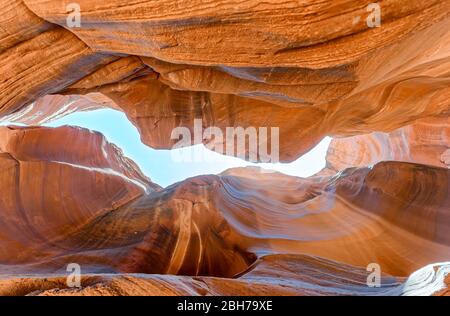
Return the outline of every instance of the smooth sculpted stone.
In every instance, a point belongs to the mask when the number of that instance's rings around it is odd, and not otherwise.
[[[252,168],[231,169],[219,175],[210,175],[191,178],[163,189],[149,181],[131,161],[101,135],[81,128],[62,127],[57,129],[41,128],[1,127],[0,132],[0,165],[3,171],[0,182],[3,194],[0,199],[0,293],[12,295],[35,294],[50,295],[75,294],[98,295],[216,294],[237,295],[301,295],[334,294],[361,295],[392,295],[445,293],[445,279],[449,270],[444,263],[438,268],[426,269],[407,280],[402,279],[431,263],[445,262],[450,255],[450,240],[447,233],[450,225],[450,169],[400,162],[382,162],[371,168],[349,168],[333,177],[299,178]],[[69,263],[79,263],[83,274],[83,288],[76,290],[60,286]],[[370,288],[364,282],[370,274],[366,268],[375,265],[382,274],[382,288]],[[132,289],[130,281],[141,286]]]
[[[82,275],[80,288],[68,288],[66,282],[66,276],[61,275],[34,277],[13,276],[8,278],[0,278],[0,295],[59,296],[121,296],[140,295],[161,296],[174,295],[193,296],[216,295],[275,296],[290,295],[307,296],[311,295],[408,296],[449,295],[449,264],[429,265],[415,272],[407,278],[399,278],[383,274],[380,279],[380,287],[367,287],[367,270],[309,255],[270,255],[263,257],[256,262],[245,272],[233,279],[227,278],[132,274],[116,274]]]
[[[362,167],[372,165],[382,161],[397,161],[414,162],[442,167],[450,167],[450,120],[448,116],[441,118],[428,118],[419,120],[415,123],[396,130],[389,133],[376,132],[369,134],[343,138],[337,138],[333,139],[328,150],[326,167],[321,174],[332,174],[350,167]]]
[[[448,1],[415,1],[391,0],[381,5],[386,27],[372,29],[366,20],[369,14],[367,7],[370,1],[334,1],[328,0],[318,3],[312,0],[302,1],[276,1],[262,2],[254,0],[233,2],[225,0],[218,0],[211,2],[196,0],[181,3],[173,0],[131,2],[124,0],[115,0],[99,4],[89,0],[80,0],[81,27],[72,29],[81,39],[96,51],[121,53],[153,57],[170,62],[207,65],[253,66],[291,66],[318,69],[352,62],[376,50],[403,39],[415,31],[420,30],[447,16]],[[66,26],[68,13],[67,2],[62,0],[24,0],[25,4],[37,15],[53,23]],[[362,18],[355,23],[356,16]]]
[[[159,190],[159,186],[153,184],[142,174],[134,163],[123,156],[119,149],[106,141],[101,134],[78,128],[64,127],[56,129],[37,128],[0,127],[0,166],[1,170],[0,225],[0,260],[2,264],[28,263],[53,253],[56,248],[52,241],[73,232],[88,222],[134,200],[149,191]]]
[[[0,0],[0,22],[2,26],[0,30],[0,115],[7,115],[20,110],[40,97],[57,92],[78,81],[98,68],[118,58],[116,57],[96,53],[73,34],[62,27],[52,24],[40,18],[31,11],[22,0]]]
[[[398,295],[402,293],[404,278],[397,278],[387,275],[382,276],[382,288],[371,288],[366,286],[367,270],[312,256],[302,255],[271,255],[261,258],[256,262],[245,272],[235,278],[222,278],[133,274],[110,274],[82,276],[81,283],[82,287],[78,289],[71,289],[67,287],[64,276],[60,275],[41,277],[20,277],[0,278],[0,295],[36,295],[49,296],[84,295],[88,296],[99,295],[127,296],[132,295],[224,295],[337,295]],[[330,278],[331,273],[335,276]]]
[[[107,101],[93,104],[121,109],[139,129],[143,142],[155,148],[171,148],[175,144],[170,134],[177,126],[193,129],[195,119],[202,119],[202,133],[213,127],[257,128],[279,128],[280,139],[259,135],[258,153],[272,147],[272,141],[279,145],[279,159],[284,162],[293,161],[308,151],[326,136],[344,137],[377,132],[389,132],[427,117],[448,117],[450,104],[449,73],[450,53],[450,0],[418,1],[392,0],[380,2],[381,24],[373,26],[375,10],[369,1],[286,1],[239,1],[218,0],[208,3],[201,1],[142,1],[137,3],[121,0],[99,3],[89,0],[79,1],[81,22],[80,27],[68,27],[67,20],[72,12],[63,0],[26,0],[21,4],[16,17],[6,4],[3,9],[23,26],[10,31],[17,38],[23,35],[23,41],[12,41],[6,35],[10,48],[1,52],[0,73],[6,77],[0,81],[0,114],[4,116],[30,113],[20,116],[20,121],[37,122],[31,117],[36,111],[52,118],[81,109],[76,100],[92,93],[100,93]],[[214,138],[200,138],[193,139],[191,144],[204,143],[220,153],[229,142]],[[49,94],[69,95],[74,104],[46,100],[55,106],[50,107],[38,99]],[[244,156],[250,161],[251,148],[246,148]],[[34,101],[34,110],[27,112]],[[259,155],[255,160],[265,161]]]
[[[48,95],[40,98],[12,114],[4,116],[3,120],[9,123],[16,123],[28,125],[40,125],[54,121],[76,112],[93,111],[107,107],[109,108],[118,109],[112,101],[112,100],[99,93],[90,93],[82,96],[58,95]]]
[[[245,270],[258,258],[267,254],[309,254],[361,267],[376,263],[384,273],[403,277],[430,263],[445,261],[450,254],[450,242],[447,232],[450,221],[449,169],[407,163],[391,162],[377,164],[374,168],[348,169],[335,177],[303,179],[275,173],[266,173],[254,168],[232,169],[218,176],[202,176],[186,180],[162,190],[148,190],[145,194],[138,190],[133,201],[128,199],[122,203],[118,194],[108,194],[109,199],[94,200],[111,205],[103,212],[89,213],[89,218],[64,234],[60,234],[47,243],[31,244],[29,251],[20,258],[8,255],[1,270],[20,273],[48,273],[62,271],[68,263],[78,262],[86,272],[116,272],[157,274],[205,275],[231,277]],[[59,209],[71,199],[57,200],[49,192],[47,211],[40,215],[43,221],[63,227],[67,217],[59,218],[53,209]],[[120,185],[133,185],[138,181],[134,172],[119,178]],[[80,197],[79,203],[91,196],[101,195],[104,189],[100,186],[87,191],[87,197]],[[24,225],[20,212],[14,211],[8,218]],[[47,177],[48,185],[61,186],[60,182]],[[14,187],[11,183],[13,177],[4,177],[7,187]],[[8,212],[17,209],[16,203],[9,202]],[[32,179],[31,185],[43,180],[40,176]],[[96,173],[86,166],[88,176]],[[43,198],[34,196],[34,205]],[[129,180],[134,175],[134,181],[121,181],[125,177]],[[84,168],[77,168],[77,172],[84,174]],[[28,253],[40,254],[29,257]],[[72,182],[79,178],[71,176]],[[27,157],[26,149],[22,156]]]
[[[329,150],[326,169],[317,176],[304,179],[254,168],[230,169],[218,175],[206,175],[188,179],[163,189],[149,180],[130,159],[98,133],[79,128],[0,127],[0,294],[14,295],[448,295],[450,244],[450,148],[449,143],[450,85],[450,0],[385,0],[374,4],[369,0],[277,1],[238,0],[78,1],[80,12],[69,8],[67,0],[0,0],[0,120],[35,125],[46,123],[74,112],[108,108],[122,111],[139,130],[143,143],[160,150],[180,145],[180,129],[189,134],[183,146],[204,143],[209,149],[251,160],[266,161],[267,157],[285,162],[296,160],[326,136],[335,137]],[[82,288],[68,288],[65,277],[69,263],[81,265]],[[245,144],[243,157],[234,136],[227,138],[228,129],[246,135],[256,131],[256,138]],[[371,267],[380,270],[381,287],[371,288],[367,282]],[[79,28],[66,23],[79,12]]]
[[[29,10],[22,0],[14,0],[4,1],[0,1],[1,6],[0,11],[0,22],[2,26],[0,30],[0,53],[3,53],[7,49],[12,47],[22,42],[33,38],[41,33],[57,27],[56,26],[39,17]]]

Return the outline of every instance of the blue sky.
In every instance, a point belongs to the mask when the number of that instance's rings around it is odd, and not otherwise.
[[[196,162],[175,162],[169,150],[155,150],[141,143],[139,134],[136,128],[130,123],[122,112],[109,109],[103,109],[89,112],[80,112],[71,114],[44,126],[56,127],[66,125],[78,126],[98,131],[105,135],[108,140],[122,149],[127,157],[131,158],[139,165],[143,172],[155,182],[164,187],[193,176],[208,174],[217,174],[229,168],[256,165],[237,158],[220,155],[208,150],[201,145],[194,146],[204,155],[209,158],[208,161]],[[311,151],[294,162],[287,164],[259,164],[259,166],[296,176],[305,177],[312,175],[321,170],[325,165],[325,155],[331,139],[327,137]],[[188,151],[193,149],[185,148],[177,150]]]

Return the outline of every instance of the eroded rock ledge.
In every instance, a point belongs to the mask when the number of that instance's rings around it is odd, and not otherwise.
[[[101,3],[89,0],[81,0],[82,27],[67,28],[67,0],[0,0],[0,120],[36,125],[75,112],[107,107],[123,111],[138,128],[144,143],[155,148],[172,148],[171,130],[179,126],[193,128],[194,119],[202,119],[202,127],[280,127],[280,160],[289,162],[301,156],[327,135],[335,137],[329,151],[327,168],[317,177],[304,179],[253,169],[232,169],[221,174],[192,178],[164,189],[146,178],[136,165],[100,134],[77,128],[0,127],[0,295],[204,295],[208,294],[285,295],[349,294],[354,295],[448,295],[448,265],[427,266],[432,263],[448,261],[450,254],[450,187],[448,122],[450,111],[450,0],[417,1],[391,0],[381,1],[382,27],[370,29],[365,22],[368,1],[223,1],[139,1],[115,0]],[[82,289],[68,289],[63,273],[70,262],[79,262],[84,272]],[[382,288],[371,289],[364,285],[368,263],[378,263],[383,271]],[[211,145],[212,139],[199,140]]]
[[[331,175],[350,167],[355,167],[370,166],[382,161],[394,161],[415,162],[423,164],[448,168],[450,167],[450,117],[443,118],[428,118],[419,120],[412,124],[388,133],[376,132],[368,134],[350,137],[333,139],[327,154],[327,167],[320,173]]]
[[[208,289],[214,293],[228,293],[240,282],[258,285],[247,294],[263,294],[270,290],[277,294],[318,294],[320,289],[308,291],[301,285],[282,290],[278,284],[260,286],[257,280],[274,277],[264,274],[266,264],[293,266],[295,272],[309,264],[311,269],[338,269],[357,283],[362,276],[361,268],[375,261],[385,273],[399,278],[388,277],[383,291],[394,290],[402,279],[431,262],[443,262],[450,256],[450,240],[447,233],[450,223],[450,169],[400,162],[382,162],[371,168],[353,168],[333,177],[303,179],[276,173],[265,173],[257,168],[232,169],[216,176],[199,176],[162,189],[145,178],[136,167],[99,134],[76,128],[2,128],[2,139],[8,139],[1,144],[3,172],[0,184],[4,193],[0,198],[2,231],[0,260],[2,274],[16,275],[27,274],[48,275],[62,273],[69,263],[78,262],[85,273],[137,273],[227,277],[238,277],[236,281],[224,281],[220,290]],[[50,289],[61,281],[56,276],[54,281],[25,280],[22,285],[9,281],[0,282],[5,292],[24,291],[16,288],[40,285],[40,290]],[[195,278],[174,279],[168,275],[139,280],[149,287],[149,294],[163,293],[163,289],[150,291],[160,280],[172,280],[175,292],[179,282],[195,287]],[[318,278],[308,281],[330,287],[324,292],[343,291],[341,281],[322,280]],[[49,147],[49,140],[64,134],[81,145],[73,147],[60,143]],[[348,288],[343,292],[357,294],[377,294],[355,283],[355,287]],[[94,283],[110,294],[108,277],[93,277]],[[118,275],[110,280],[118,286],[126,288],[127,276]],[[271,271],[283,278],[285,273],[282,269]],[[286,280],[308,277],[289,275]],[[306,258],[305,253],[318,258]]]
[[[4,116],[20,112],[15,121],[33,121],[32,114],[38,112],[49,118],[83,108],[72,103],[90,93],[99,93],[110,101],[103,100],[94,106],[109,106],[121,109],[139,129],[145,143],[156,148],[169,148],[175,143],[170,138],[172,128],[179,126],[193,127],[193,119],[201,118],[205,129],[210,126],[280,127],[280,157],[282,161],[292,161],[308,151],[325,136],[348,136],[377,132],[390,132],[424,117],[449,117],[450,0],[414,1],[392,0],[381,2],[382,27],[370,28],[366,23],[368,1],[303,1],[266,2],[252,1],[231,2],[223,0],[207,5],[202,1],[177,2],[171,1],[142,1],[137,3],[121,0],[99,3],[88,0],[78,1],[81,7],[82,21],[80,28],[67,28],[66,1],[2,0],[0,13],[7,16],[7,28],[0,33],[1,48],[0,114]],[[56,96],[58,101],[39,102],[39,98],[52,94],[72,95],[69,99]]]

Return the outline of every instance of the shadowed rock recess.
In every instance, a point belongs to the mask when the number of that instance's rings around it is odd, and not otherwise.
[[[370,1],[358,0],[288,1],[170,0],[148,1],[113,0],[107,1],[79,0],[81,27],[68,27],[69,0],[0,0],[0,121],[27,124],[0,128],[0,295],[449,295],[450,289],[450,0],[380,0],[381,26],[372,28],[368,23]],[[170,149],[178,141],[170,138],[174,127],[186,127],[194,134],[194,120],[201,119],[203,132],[210,127],[279,127],[279,160],[289,163],[304,155],[326,136],[333,136],[324,170],[309,178],[300,178],[249,167],[228,170],[220,174],[199,176],[162,188],[142,173],[138,166],[99,133],[76,127],[47,128],[38,126],[77,111],[88,111],[107,107],[124,112],[138,129],[144,144],[157,149]],[[81,287],[70,287],[66,281],[70,262],[82,266]],[[381,270],[380,287],[370,287],[367,282],[373,263]],[[223,145],[219,139],[192,137],[193,144],[202,142],[214,151]],[[269,149],[276,140],[270,135],[257,145]]]

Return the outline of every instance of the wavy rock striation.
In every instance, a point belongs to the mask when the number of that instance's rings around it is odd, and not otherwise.
[[[272,255],[263,257],[250,267],[246,273],[232,279],[205,277],[131,274],[124,275],[118,274],[107,274],[82,276],[82,288],[67,288],[65,276],[49,276],[33,278],[0,279],[0,294],[4,295],[77,296],[115,296],[148,295],[160,296],[175,295],[186,295],[191,296],[202,295],[271,295],[337,295],[402,296],[448,295],[448,265],[431,265],[417,271],[408,278],[396,278],[386,275],[381,276],[381,287],[370,288],[365,285],[367,270],[315,257],[302,255]]]
[[[450,241],[447,233],[450,223],[450,171],[444,168],[397,162],[383,162],[371,168],[348,169],[334,177],[302,179],[275,173],[265,173],[257,168],[232,169],[218,176],[201,176],[161,189],[143,176],[135,166],[101,136],[81,129],[64,127],[59,129],[36,128],[2,128],[6,141],[0,144],[4,168],[17,176],[10,176],[5,171],[1,181],[6,193],[2,198],[2,206],[1,270],[3,274],[61,274],[72,261],[80,264],[84,273],[137,273],[227,277],[237,277],[237,281],[225,281],[222,289],[208,289],[215,293],[263,294],[270,290],[280,294],[310,294],[324,292],[363,294],[398,293],[399,279],[387,278],[387,288],[372,291],[365,286],[356,285],[364,275],[361,269],[371,263],[378,263],[383,273],[404,277],[432,262],[443,262],[450,256]],[[267,265],[303,268],[305,264],[324,273],[329,269],[336,269],[356,282],[354,286],[345,287],[339,279],[327,280],[308,280],[320,288],[306,290],[303,278],[309,278],[308,274],[286,276],[285,282],[293,277],[298,283],[289,290],[275,284],[257,286],[261,275],[263,281]],[[150,294],[164,293],[153,289],[158,278],[191,283],[196,280],[170,277],[143,277]],[[241,282],[257,285],[248,293],[234,287]],[[49,140],[62,136],[73,140],[55,147]],[[111,290],[106,279],[93,277],[106,293]],[[119,284],[128,280],[117,275]],[[274,269],[282,279],[285,272]],[[318,257],[309,260],[304,253]],[[319,287],[331,287],[328,291]],[[76,139],[79,145],[72,146]]]
[[[115,0],[100,3],[90,0],[80,0],[81,27],[67,27],[67,0],[0,0],[0,119],[17,123],[42,124],[74,112],[107,107],[123,111],[139,129],[143,142],[155,148],[171,148],[175,142],[170,133],[177,127],[188,127],[194,135],[194,119],[201,119],[201,132],[210,127],[279,127],[280,160],[287,162],[300,157],[327,135],[336,137],[329,150],[327,167],[319,176],[303,179],[253,168],[233,169],[218,175],[207,175],[185,180],[164,189],[151,182],[118,148],[107,142],[102,135],[78,128],[0,127],[0,294],[9,295],[274,295],[448,295],[450,244],[450,152],[449,145],[450,81],[450,0],[381,0],[382,26],[371,28],[367,22],[369,0],[281,1],[143,1]],[[65,273],[67,264],[76,262],[82,266],[83,276],[81,289],[66,288]],[[383,273],[381,288],[368,288],[366,265],[377,263]],[[192,138],[193,143],[204,143],[216,151],[224,144],[217,138]],[[258,145],[270,148],[277,139],[271,135]]]
[[[53,240],[65,235],[85,224],[97,216],[104,214],[130,202],[140,196],[145,192],[160,189],[157,185],[151,183],[139,170],[133,162],[123,157],[119,149],[106,141],[104,137],[100,134],[76,128],[63,127],[57,130],[41,128],[0,127],[0,158],[1,178],[0,183],[2,194],[0,198],[1,219],[0,224],[0,260],[2,264],[28,263],[54,251]]]
[[[374,131],[390,132],[424,117],[448,117],[449,101],[450,1],[416,1],[390,0],[381,2],[382,27],[369,27],[368,1],[324,1],[319,4],[311,0],[300,4],[296,1],[274,2],[242,1],[238,3],[222,0],[207,4],[200,0],[182,4],[169,0],[161,2],[143,1],[136,3],[120,0],[99,4],[89,0],[79,1],[81,12],[81,27],[71,28],[66,25],[68,13],[65,0],[3,1],[2,11],[17,22],[8,33],[0,33],[0,39],[4,44],[0,68],[5,77],[0,83],[0,114],[9,115],[22,110],[31,103],[48,94],[69,94],[76,99],[88,93],[99,92],[111,100],[98,104],[122,109],[139,129],[145,143],[156,148],[170,148],[174,142],[170,137],[172,129],[179,126],[193,128],[193,119],[203,119],[203,129],[213,126],[280,127],[280,157],[282,161],[292,161],[308,151],[325,136],[352,136]],[[59,109],[37,102],[45,113],[70,113],[79,107],[67,108],[67,102],[60,99]],[[219,145],[212,139],[194,141]],[[270,136],[261,146],[270,146],[273,140]],[[22,115],[22,120],[34,121]]]
[[[434,166],[445,167],[450,167],[450,120],[448,117],[439,119],[433,118],[421,119],[415,123],[388,133],[377,132],[369,134],[344,138],[335,138],[331,143],[327,155],[327,165],[321,174],[332,174],[350,167],[360,167],[372,165],[382,161],[396,161],[415,162]]]

